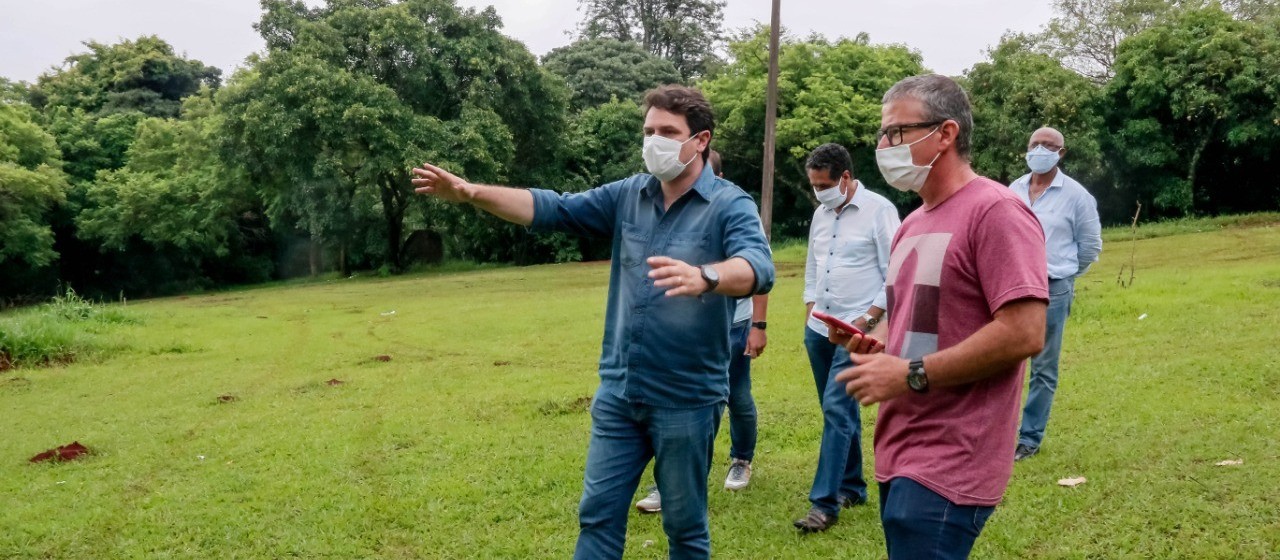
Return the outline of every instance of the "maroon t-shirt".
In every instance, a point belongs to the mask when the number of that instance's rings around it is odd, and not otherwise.
[[[1034,214],[1005,186],[979,176],[933,209],[918,208],[904,220],[893,241],[886,289],[889,322],[886,352],[910,360],[956,345],[992,321],[996,310],[1012,301],[1028,298],[1048,300],[1045,245],[1042,229]],[[911,392],[881,404],[874,437],[876,479],[882,483],[897,477],[908,477],[960,505],[995,506],[1001,499],[1011,474],[1021,399],[1023,363],[973,383],[949,387],[932,387],[925,394]]]

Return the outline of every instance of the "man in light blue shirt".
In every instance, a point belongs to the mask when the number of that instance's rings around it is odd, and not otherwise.
[[[703,559],[711,557],[706,485],[716,431],[727,399],[731,320],[736,298],[766,293],[772,288],[775,271],[753,199],[734,184],[715,176],[706,162],[715,125],[711,107],[699,91],[682,86],[662,86],[646,94],[643,153],[647,172],[576,194],[473,184],[428,163],[414,170],[416,191],[450,202],[466,202],[508,221],[544,230],[612,238],[612,260],[599,371],[601,382],[591,405],[591,427],[579,513],[580,530],[574,557],[580,559],[619,559],[623,556],[630,503],[647,462],[653,457],[655,477],[664,502],[663,525],[672,559]]]
[[[1096,200],[1082,185],[1061,171],[1058,164],[1066,151],[1064,137],[1058,130],[1046,127],[1035,131],[1030,138],[1026,158],[1032,172],[1014,181],[1009,187],[1030,207],[1040,222],[1045,233],[1050,302],[1048,308],[1044,347],[1040,354],[1032,358],[1030,382],[1014,460],[1022,460],[1037,453],[1043,440],[1057,383],[1062,337],[1074,295],[1074,280],[1098,259],[1102,246]]]
[[[851,176],[851,159],[846,149],[837,144],[825,144],[813,150],[806,164],[809,181],[820,204],[811,221],[805,277],[804,299],[808,312],[822,311],[868,332],[883,316],[886,305],[885,284],[892,240],[901,222],[895,207],[886,198],[867,189]],[[822,532],[835,523],[842,508],[866,502],[867,484],[863,476],[859,406],[847,393],[844,384],[834,380],[838,373],[854,366],[845,347],[829,341],[827,324],[808,315],[804,339],[824,419],[818,462],[809,499],[812,504],[807,514],[793,523],[801,532]]]

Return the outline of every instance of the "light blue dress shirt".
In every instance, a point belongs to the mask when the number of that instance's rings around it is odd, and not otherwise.
[[[1011,183],[1010,188],[1030,208],[1040,221],[1045,235],[1049,279],[1066,279],[1081,275],[1097,260],[1102,249],[1101,229],[1096,200],[1082,185],[1067,175],[1060,169],[1055,168],[1056,173],[1049,187],[1033,202],[1029,199],[1030,173]]]

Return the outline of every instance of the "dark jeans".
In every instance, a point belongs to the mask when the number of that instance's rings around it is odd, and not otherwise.
[[[665,408],[632,403],[603,390],[598,390],[591,406],[592,425],[584,477],[584,488],[579,510],[580,531],[574,557],[583,560],[622,558],[624,548],[628,515],[643,470],[651,458],[655,459],[654,477],[662,497],[662,523],[669,542],[669,554],[671,559],[710,558],[710,542],[707,512],[707,483],[715,436],[724,407],[723,402],[689,409]]]
[[[911,479],[899,477],[879,484],[881,517],[889,559],[966,559],[976,540],[995,508],[991,506],[958,506]]]
[[[731,446],[730,458],[752,461],[757,441],[757,410],[751,391],[751,359],[744,354],[750,329],[750,320],[733,325],[731,332],[731,360],[729,370],[729,399],[728,403]]]
[[[831,343],[827,338],[806,327],[804,341],[808,354],[824,419],[817,467],[809,499],[813,506],[832,516],[839,515],[841,495],[864,503],[867,498],[867,485],[863,477],[859,404],[846,394],[845,384],[835,381],[836,374],[854,365],[844,347]]]

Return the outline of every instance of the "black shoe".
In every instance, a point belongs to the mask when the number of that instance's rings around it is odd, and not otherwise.
[[[864,498],[841,495],[839,498],[840,508],[846,509],[865,504],[867,500]]]
[[[837,519],[835,516],[829,515],[816,508],[811,508],[805,517],[796,520],[792,523],[795,527],[805,533],[812,533],[824,531],[828,529],[836,523]]]
[[[1038,447],[1034,447],[1024,444],[1018,444],[1015,451],[1015,461],[1020,461],[1030,457],[1038,453],[1039,449]]]

